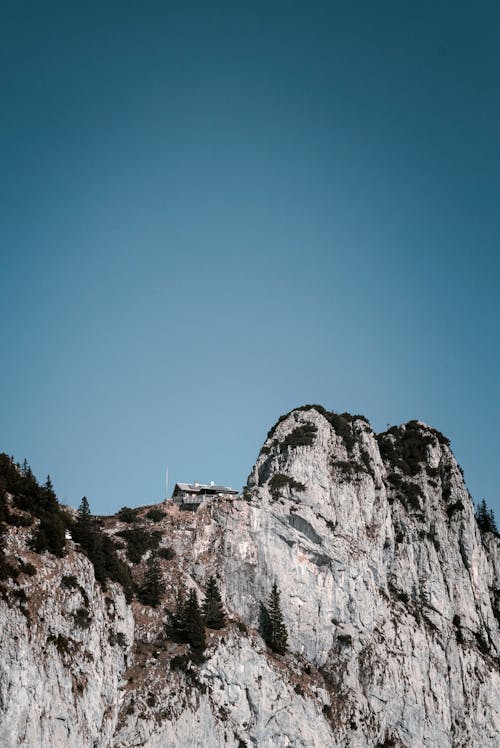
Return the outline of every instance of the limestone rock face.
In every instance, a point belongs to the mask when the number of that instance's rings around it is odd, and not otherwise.
[[[39,556],[26,550],[22,532],[18,532],[11,540],[10,550],[36,567],[36,577],[21,576],[19,588],[27,592],[28,603],[20,608],[7,606],[5,600],[0,600],[0,746],[111,746],[120,703],[119,683],[134,639],[134,620],[120,587],[113,585],[104,594],[95,581],[92,565],[82,554],[70,551],[64,559],[55,559],[47,554]]]
[[[127,603],[118,584],[103,591],[95,581],[92,565],[71,540],[63,559],[28,551],[29,528],[10,528],[5,552],[37,566],[37,575],[17,579],[29,598],[24,607],[0,600],[0,746],[104,746],[195,747],[375,746],[482,747],[500,745],[500,540],[491,533],[480,535],[474,516],[474,508],[447,440],[438,431],[416,421],[375,436],[365,418],[331,414],[317,406],[304,406],[283,417],[271,431],[254,465],[242,497],[201,506],[196,512],[183,512],[168,502],[158,506],[164,517],[152,524],[145,509],[138,511],[137,527],[161,532],[160,546],[172,548],[171,557],[160,561],[165,593],[159,608]],[[217,576],[228,616],[226,628],[208,632],[205,662],[192,663],[187,645],[175,641],[166,625],[180,591],[194,588],[202,599],[210,574]],[[259,633],[272,583],[277,582],[290,651],[282,657],[269,651]],[[144,576],[149,550],[132,571],[139,582]],[[104,525],[111,538],[124,524],[111,517]]]
[[[263,598],[273,577],[280,586],[291,648],[319,667],[330,685],[341,744],[372,745],[392,738],[404,745],[498,745],[500,741],[499,632],[493,604],[498,601],[498,539],[490,535],[484,545],[474,519],[474,510],[457,464],[442,434],[416,422],[376,438],[363,418],[333,423],[315,409],[295,411],[282,421],[266,442],[248,481],[253,493],[239,530],[226,534],[225,571],[229,601],[253,626],[257,624],[256,600]],[[290,435],[308,422],[317,428],[313,444],[283,447]],[[277,475],[289,477],[290,482],[273,489],[273,479]]]

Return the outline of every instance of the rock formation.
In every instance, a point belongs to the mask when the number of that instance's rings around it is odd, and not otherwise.
[[[168,502],[136,510],[134,521],[125,523],[118,516],[102,519],[102,528],[127,560],[127,529],[139,529],[153,539],[130,568],[139,586],[148,570],[148,556],[157,553],[164,590],[160,606],[152,607],[127,598],[118,582],[97,583],[92,564],[75,540],[67,540],[63,558],[29,549],[33,527],[9,523],[3,535],[4,561],[18,570],[3,582],[0,603],[0,746],[79,747],[282,747],[487,747],[500,746],[500,539],[493,533],[481,534],[474,517],[474,507],[446,437],[421,422],[412,422],[375,436],[365,418],[331,413],[318,406],[304,406],[283,417],[269,433],[240,497],[201,506],[196,512],[185,512]],[[190,647],[172,637],[169,623],[181,593],[194,588],[202,601],[210,575],[217,577],[227,615],[225,628],[206,631],[207,646],[201,663],[191,656]],[[261,636],[264,607],[274,582],[279,586],[282,615],[288,632],[288,652],[281,657],[269,650]]]

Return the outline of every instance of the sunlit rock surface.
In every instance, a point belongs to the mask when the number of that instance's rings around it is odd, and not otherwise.
[[[364,418],[334,416],[318,408],[308,407],[291,412],[271,431],[256,462],[243,495],[236,500],[204,505],[195,512],[184,512],[168,503],[157,506],[165,512],[159,523],[147,520],[146,508],[139,511],[138,526],[162,532],[161,546],[174,548],[175,558],[161,561],[166,588],[163,605],[154,610],[135,601],[130,606],[115,583],[104,592],[95,581],[92,566],[71,540],[63,560],[27,550],[30,528],[9,528],[7,552],[37,566],[37,575],[18,578],[28,597],[27,610],[0,600],[0,746],[159,746],[214,748],[218,746],[360,746],[500,746],[500,679],[499,668],[500,540],[492,534],[480,536],[470,497],[446,439],[438,432],[416,421],[377,437]],[[207,632],[207,659],[200,665],[174,665],[189,650],[169,638],[165,625],[180,587],[195,588],[201,599],[210,573],[217,576],[228,614],[226,628]],[[274,581],[279,587],[290,652],[282,658],[268,651],[259,633],[262,610]],[[112,535],[125,526],[115,518],[108,518],[104,530]],[[147,554],[133,572],[138,580],[144,572]],[[74,575],[78,585],[68,589],[61,582]]]

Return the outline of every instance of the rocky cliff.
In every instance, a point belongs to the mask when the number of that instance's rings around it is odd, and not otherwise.
[[[317,406],[304,406],[283,417],[269,433],[240,498],[203,505],[195,512],[184,512],[169,502],[137,510],[132,524],[115,517],[103,519],[103,529],[127,561],[122,532],[132,527],[154,536],[160,560],[165,595],[157,608],[127,600],[119,583],[97,584],[93,565],[74,540],[68,540],[62,558],[30,550],[31,527],[8,525],[4,534],[4,560],[18,570],[4,582],[0,610],[0,745],[119,747],[316,746],[430,746],[500,746],[500,540],[492,533],[480,534],[462,474],[443,434],[416,421],[375,436],[365,418],[331,413]],[[167,624],[181,590],[194,588],[202,599],[211,574],[218,579],[228,617],[225,628],[208,632],[204,662],[191,662],[189,647],[172,639]],[[274,581],[279,587],[289,650],[283,657],[269,650],[260,636],[263,609]],[[151,550],[145,550],[131,567],[136,582],[143,578]]]

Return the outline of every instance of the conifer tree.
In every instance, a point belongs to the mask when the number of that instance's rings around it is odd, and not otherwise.
[[[168,637],[178,642],[186,642],[184,612],[185,612],[186,598],[186,589],[182,581],[176,591],[175,598],[175,608],[172,610],[167,609],[166,611],[168,615],[168,622],[166,625],[166,633]]]
[[[145,574],[143,583],[138,590],[138,596],[140,601],[144,604],[153,607],[157,607],[161,600],[161,596],[164,590],[164,586],[162,580],[161,570],[157,556],[151,555],[148,561],[147,569]]]
[[[284,623],[280,605],[280,592],[275,582],[269,597],[267,612],[267,629],[265,632],[265,640],[272,650],[281,655],[285,654],[287,647],[288,634]]]
[[[32,499],[34,496],[38,497],[39,493],[39,485],[26,459],[25,459],[23,463],[22,471],[22,475],[24,479],[23,484],[23,492]]]
[[[104,555],[103,550],[102,535],[97,530],[87,498],[84,495],[79,506],[77,520],[73,528],[72,533],[73,538],[85,551],[94,566],[94,572],[97,580],[101,582],[105,582],[106,576]]]
[[[204,650],[206,645],[205,638],[205,626],[195,589],[191,589],[183,609],[183,621],[186,641],[189,643],[193,654],[193,660],[201,659]]]
[[[89,552],[92,552],[92,547],[95,542],[93,520],[89,503],[86,497],[84,496],[81,501],[78,511],[78,516],[73,531],[73,539]]]
[[[46,512],[42,512],[40,518],[40,523],[31,540],[31,546],[34,551],[40,553],[46,550],[59,557],[64,556],[65,540],[65,527],[61,517],[58,513],[53,515]]]
[[[51,499],[56,500],[56,496],[50,475],[47,475],[47,478],[44,487],[47,494]]]
[[[169,611],[170,621],[170,625],[168,628],[171,630],[171,634],[177,639],[183,641],[184,639],[184,608],[186,600],[186,591],[184,586],[181,582],[181,586],[176,590],[175,605],[175,611]]]
[[[79,514],[79,519],[82,523],[90,525],[91,523],[91,512],[89,503],[86,497],[87,496],[83,496],[78,510]]]
[[[211,576],[208,581],[205,599],[202,608],[203,615],[206,626],[212,629],[219,629],[224,627],[225,623],[225,614],[220,593],[214,576]]]
[[[479,528],[482,533],[490,532],[498,536],[498,531],[493,510],[489,509],[484,499],[477,505],[476,514],[476,518]]]
[[[49,513],[57,513],[58,507],[58,503],[57,499],[50,476],[48,475],[44,486],[38,490],[37,506],[41,511],[45,511]]]

